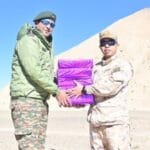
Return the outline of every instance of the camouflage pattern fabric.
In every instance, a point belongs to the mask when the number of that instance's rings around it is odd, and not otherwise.
[[[11,111],[12,119],[14,124],[15,130],[15,136],[18,143],[18,146],[19,150],[44,150],[45,140],[46,136],[46,132],[48,119],[48,105],[46,101],[45,102],[40,100],[28,98],[19,98],[17,99],[13,99],[11,102]]]
[[[133,75],[133,70],[131,64],[126,60],[123,58],[117,56],[119,55],[114,55],[114,56],[107,60],[103,60],[100,62],[96,64],[94,72],[94,84],[91,86],[86,86],[87,93],[89,94],[94,93],[95,97],[96,104],[90,106],[87,117],[87,119],[90,124],[91,128],[90,127],[91,137],[91,144],[92,150],[129,150],[130,148],[129,137],[129,123],[128,96],[128,84],[131,79]],[[105,148],[103,145],[110,145]]]
[[[119,125],[105,126],[95,127],[91,125],[90,126],[90,133],[91,139],[90,137],[91,146],[91,150],[131,150],[130,138],[129,129],[129,125]]]

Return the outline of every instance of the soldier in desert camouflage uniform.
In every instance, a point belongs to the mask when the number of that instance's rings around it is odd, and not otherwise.
[[[94,74],[94,81],[93,85],[83,86],[77,82],[77,86],[70,92],[70,96],[75,95],[81,95],[82,93],[93,94],[95,98],[96,103],[90,107],[87,118],[90,125],[90,136],[91,150],[130,150],[129,118],[128,111],[128,107],[127,103],[128,99],[127,92],[128,84],[133,74],[132,68],[129,62],[123,58],[119,57],[117,53],[118,45],[118,41],[116,35],[115,35],[109,31],[105,31],[99,34],[100,42],[100,48],[103,54],[102,60],[95,65]]]
[[[11,102],[11,109],[12,119],[14,124],[15,130],[15,135],[18,145],[19,150],[44,150],[44,146],[46,135],[46,131],[48,119],[48,107],[47,100],[50,95],[55,95],[59,103],[64,106],[67,106],[68,104],[67,96],[65,92],[59,90],[57,86],[54,82],[54,67],[52,45],[52,34],[55,24],[56,19],[56,15],[48,10],[37,15],[34,20],[35,26],[32,26],[26,23],[20,30],[17,37],[17,41],[13,57],[12,68],[12,78],[10,86]]]

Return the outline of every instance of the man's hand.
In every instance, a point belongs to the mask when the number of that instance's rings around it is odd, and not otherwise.
[[[79,82],[75,81],[74,82],[76,83],[76,87],[73,88],[66,91],[69,97],[73,97],[74,96],[78,97],[78,96],[82,95],[83,84],[82,86]]]
[[[70,106],[69,99],[65,91],[61,90],[56,94],[56,99],[58,100],[59,106],[69,107]]]

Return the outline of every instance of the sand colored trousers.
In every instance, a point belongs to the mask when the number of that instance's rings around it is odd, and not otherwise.
[[[90,126],[90,136],[91,150],[131,150],[130,142],[129,125],[114,125],[95,127],[91,125]]]

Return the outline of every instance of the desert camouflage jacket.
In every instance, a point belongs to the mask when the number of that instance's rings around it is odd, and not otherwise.
[[[128,61],[123,58],[122,58],[117,55],[116,55],[111,58],[111,59],[107,60],[103,60],[95,65],[95,67],[93,77],[94,82],[92,86],[88,86],[87,85],[86,90],[88,94],[94,94],[95,96],[96,103],[95,105],[90,107],[89,113],[88,120],[91,121],[95,122],[95,124],[110,124],[119,123],[127,119],[128,115],[128,102],[127,89],[129,81],[130,81],[133,74],[132,66],[131,65]]]

